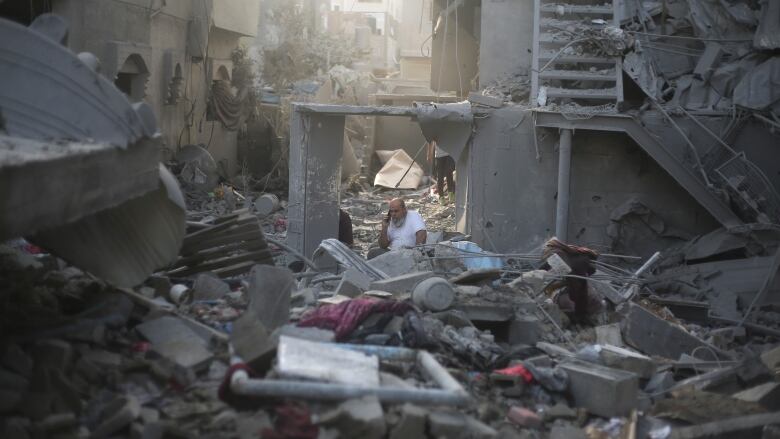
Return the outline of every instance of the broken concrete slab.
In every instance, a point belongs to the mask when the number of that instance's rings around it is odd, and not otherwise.
[[[296,283],[292,273],[289,269],[267,265],[255,265],[249,273],[249,286],[246,293],[249,298],[249,307],[253,309],[255,314],[268,331],[272,331],[288,322],[289,318],[291,293]]]
[[[399,276],[417,271],[417,263],[418,251],[411,249],[400,249],[388,252],[378,256],[368,261],[368,265],[384,273],[389,277]]]
[[[627,349],[609,345],[600,345],[599,355],[601,360],[606,366],[631,372],[644,379],[648,379],[652,377],[655,372],[656,368],[655,362],[650,358]]]
[[[641,306],[631,302],[625,312],[621,327],[624,340],[630,345],[646,355],[659,356],[675,360],[684,354],[689,354],[699,347],[707,348],[717,352],[717,348],[711,346],[702,340],[690,334],[680,327],[658,317]]]
[[[429,432],[433,437],[442,438],[462,439],[471,438],[479,439],[484,438],[494,438],[498,433],[490,427],[469,416],[459,413],[438,411],[431,413],[428,417]]]
[[[760,437],[764,426],[775,423],[780,419],[780,412],[750,415],[685,427],[676,428],[671,431],[670,439],[693,439],[716,438],[737,438]]]
[[[597,326],[595,329],[596,333],[596,342],[601,345],[609,345],[621,347],[625,346],[623,341],[619,323],[613,323],[613,324]]]
[[[599,365],[573,362],[569,362],[559,365],[568,374],[570,382],[570,391],[577,406],[586,408],[591,413],[605,417],[624,416],[630,413],[637,406],[638,390],[638,377],[632,373]]]
[[[476,92],[471,92],[468,96],[468,101],[474,104],[481,105],[493,108],[500,108],[504,105],[502,100],[498,98],[481,94]]]
[[[335,291],[335,294],[350,297],[356,297],[371,288],[371,278],[365,274],[353,268],[348,268],[342,275],[342,277]]]
[[[175,178],[163,165],[158,165],[158,183],[155,189],[142,195],[66,224],[43,230],[30,237],[31,241],[63,259],[119,287],[133,287],[143,282],[154,270],[168,266],[176,261],[186,230],[186,208],[183,195]],[[49,175],[46,180],[56,181],[56,176]],[[106,166],[114,172],[117,166]],[[139,239],[128,239],[128,237],[139,237]],[[63,175],[62,181],[69,179]]]
[[[762,353],[760,357],[762,362],[769,370],[774,372],[776,376],[780,370],[780,346]]]
[[[514,317],[514,311],[511,307],[501,304],[478,304],[468,303],[466,304],[458,304],[453,307],[454,310],[462,312],[465,317],[472,322],[476,321],[481,322],[510,322]]]
[[[137,325],[136,329],[142,336],[151,342],[152,350],[161,356],[169,360],[174,364],[184,369],[199,370],[205,369],[213,358],[213,353],[209,350],[207,341],[194,331],[182,320],[172,316],[166,316]]]
[[[384,437],[386,432],[386,427],[383,409],[376,396],[369,396],[361,398],[348,400],[332,410],[316,417],[315,424],[336,429],[340,432],[339,437],[359,439],[380,439]]]
[[[542,323],[537,317],[529,315],[517,314],[513,320],[509,324],[508,334],[507,342],[511,345],[521,344],[534,345],[539,341],[543,333],[543,328]]]
[[[388,439],[402,439],[424,437],[426,428],[426,419],[429,412],[424,408],[407,403],[401,407],[401,417],[398,423],[392,429]]]
[[[736,294],[726,291],[721,291],[714,297],[710,297],[709,303],[712,313],[718,316],[734,320],[742,320],[742,314],[738,309],[738,298]]]
[[[373,290],[385,291],[397,294],[411,293],[419,283],[434,276],[434,273],[430,271],[424,271],[422,272],[415,272],[393,277],[386,279],[371,282],[370,287]]]
[[[213,300],[222,298],[231,291],[230,286],[216,275],[212,273],[201,273],[195,280],[191,289],[194,300]]]
[[[277,358],[277,368],[281,376],[299,377],[340,383],[363,387],[379,387],[379,362],[378,357],[338,347],[339,345],[314,342],[281,335],[279,339]]]
[[[300,327],[294,324],[286,324],[276,329],[272,334],[272,338],[277,340],[282,336],[286,336],[310,341],[328,343],[335,341],[335,333],[330,330],[313,327]]]
[[[500,278],[501,276],[501,270],[498,268],[472,268],[457,275],[449,280],[454,284],[468,285],[471,284],[482,284],[491,282]]]
[[[651,377],[644,389],[645,392],[651,395],[660,394],[673,387],[676,383],[674,375],[671,371],[664,371],[655,374]]]
[[[260,322],[259,318],[252,309],[247,309],[242,316],[233,323],[233,330],[230,335],[230,342],[234,349],[236,354],[257,373],[262,373],[269,369],[276,350],[276,345],[264,325]]]
[[[780,410],[780,383],[776,382],[768,382],[742,391],[734,394],[733,397],[740,400],[744,401],[757,403],[770,410]]]

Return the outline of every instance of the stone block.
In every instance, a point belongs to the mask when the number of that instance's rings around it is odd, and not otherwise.
[[[511,305],[480,304],[459,304],[454,306],[454,310],[462,312],[468,320],[482,322],[508,322],[514,318],[514,311]]]
[[[411,249],[400,249],[391,251],[380,255],[368,261],[368,265],[381,271],[391,277],[399,276],[417,271],[417,261],[418,251]]]
[[[509,324],[508,333],[508,342],[510,345],[521,344],[534,345],[540,340],[543,330],[541,321],[536,316],[518,314]]]
[[[621,325],[623,339],[630,345],[646,355],[657,356],[672,359],[678,359],[681,355],[689,353],[700,347],[714,349],[702,340],[690,334],[682,328],[655,315],[641,306],[630,302]]]
[[[536,412],[519,406],[512,406],[507,413],[507,419],[514,424],[526,428],[539,429],[542,425],[542,419]]]
[[[776,382],[769,382],[744,390],[733,395],[734,398],[745,401],[757,403],[770,410],[780,410],[780,383]]]
[[[336,408],[317,417],[315,423],[328,428],[333,428],[339,431],[339,437],[344,438],[367,439],[382,439],[386,433],[386,427],[383,409],[376,396],[368,396],[358,399],[352,399],[343,403]]]
[[[299,327],[294,324],[287,324],[278,328],[273,332],[272,336],[276,341],[282,336],[287,336],[310,341],[327,343],[335,341],[335,335],[334,331],[312,327]]]
[[[427,410],[421,407],[406,403],[401,408],[401,416],[399,421],[390,432],[389,439],[396,439],[419,438],[425,437]]]
[[[499,108],[503,107],[503,100],[495,97],[480,94],[476,92],[472,92],[468,94],[468,99],[471,103],[485,106],[495,108]]]
[[[377,290],[390,292],[396,294],[410,293],[414,288],[417,285],[424,280],[433,277],[435,273],[428,271],[423,272],[418,272],[408,273],[403,275],[377,281],[371,282],[370,287],[373,290]]]
[[[596,333],[596,342],[601,345],[611,345],[621,347],[625,346],[622,337],[619,323],[613,323],[613,324],[597,326],[595,329]]]
[[[194,300],[214,300],[222,298],[231,291],[230,286],[216,275],[212,273],[201,273],[195,280],[191,289]]]
[[[277,359],[277,367],[280,375],[288,377],[300,377],[318,380],[322,380],[363,387],[379,387],[379,364],[378,357],[338,347],[338,345],[326,343],[313,342],[286,336],[281,336],[279,340]]]
[[[290,269],[266,265],[255,265],[249,273],[249,286],[246,291],[249,298],[249,307],[253,309],[255,314],[268,331],[272,331],[288,322],[290,313],[291,293],[296,284],[295,280]]]
[[[137,325],[136,330],[152,344],[152,351],[169,360],[175,365],[185,369],[190,369],[194,371],[205,369],[214,357],[208,347],[208,342],[201,337],[198,333],[194,331],[182,320],[173,316],[165,316]]]
[[[771,371],[774,371],[777,375],[777,372],[780,368],[780,346],[775,347],[775,348],[762,353],[760,357],[763,364]]]
[[[569,389],[577,406],[586,408],[591,413],[605,417],[624,416],[630,413],[632,409],[636,408],[638,393],[638,377],[632,373],[593,364],[570,362],[559,365],[562,369],[566,371],[569,377]]]
[[[342,275],[342,277],[336,289],[335,294],[350,297],[355,297],[370,289],[371,283],[371,279],[363,273],[353,268],[348,268]]]
[[[233,330],[230,336],[230,342],[238,356],[242,358],[256,373],[263,373],[269,369],[276,350],[276,345],[269,333],[252,309],[247,309],[242,316],[233,323]]]
[[[673,387],[676,383],[674,378],[674,374],[670,371],[665,371],[654,374],[650,379],[645,387],[644,391],[650,395],[659,394]]]
[[[645,379],[651,378],[655,372],[656,368],[655,362],[651,358],[620,347],[609,345],[600,345],[599,356],[604,365],[615,368],[635,373],[639,377]]]
[[[63,340],[58,340],[53,339],[49,340],[44,340],[36,343],[31,352],[36,365],[63,370],[68,370],[74,358],[74,352],[71,344]]]

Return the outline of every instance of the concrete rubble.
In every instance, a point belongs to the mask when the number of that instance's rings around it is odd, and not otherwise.
[[[713,228],[696,236],[676,230],[648,206],[632,198],[612,210],[603,227],[613,246],[597,248],[573,232],[530,242],[493,243],[490,221],[469,225],[480,237],[464,233],[457,214],[465,203],[439,199],[420,165],[408,185],[391,184],[414,160],[400,148],[391,181],[374,185],[356,162],[346,185],[327,187],[350,219],[354,241],[348,245],[329,237],[312,253],[290,245],[288,238],[307,226],[292,216],[294,190],[270,192],[269,185],[226,180],[208,149],[186,146],[165,167],[147,166],[145,142],[156,137],[142,126],[143,110],[125,105],[132,122],[117,146],[111,129],[99,145],[70,137],[49,164],[76,161],[87,150],[79,172],[137,151],[130,171],[144,174],[115,201],[103,193],[94,202],[36,207],[12,223],[3,214],[0,259],[0,438],[120,437],[405,438],[586,438],[590,439],[780,437],[780,241],[774,194],[754,192],[752,175],[729,175],[724,163],[697,163],[695,177],[726,210],[711,206]],[[736,104],[776,125],[777,97],[777,54],[777,7],[773,2],[689,1],[638,2],[613,19],[561,20],[569,13],[604,15],[604,5],[542,3],[547,43],[563,43],[559,54],[533,54],[550,62],[561,56],[573,71],[556,68],[530,81],[526,74],[496,80],[461,103],[424,106],[418,115],[425,135],[456,156],[470,154],[464,142],[488,112],[535,102],[542,112],[564,112],[577,121],[622,111],[622,68],[638,87],[634,94],[651,100],[635,117],[652,126],[649,114],[669,104],[683,112],[724,110]],[[398,196],[427,220],[428,243],[392,251],[369,260],[364,256],[376,243],[389,199]],[[29,157],[17,158],[16,145],[26,152],[47,151],[49,138],[19,136],[8,118],[0,142],[14,147],[0,150],[0,182],[10,181]],[[658,39],[680,37],[689,27],[707,41],[691,60],[648,58],[665,47]],[[588,56],[608,59],[606,71],[575,67]],[[78,252],[83,235],[95,238],[95,246]],[[151,244],[124,239],[140,229]],[[605,83],[606,89],[585,88],[587,81]],[[609,103],[596,107],[581,103],[595,98]],[[588,44],[567,45],[573,34]],[[145,219],[152,206],[161,218]],[[530,250],[501,253],[499,247]],[[329,75],[351,73],[335,67]],[[331,199],[311,201],[332,207]]]

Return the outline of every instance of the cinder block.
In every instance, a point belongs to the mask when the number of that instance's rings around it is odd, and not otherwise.
[[[367,275],[352,268],[350,268],[344,272],[335,292],[337,295],[341,295],[349,297],[355,297],[370,289],[371,280]]]
[[[417,284],[424,280],[434,276],[434,272],[426,271],[424,272],[415,272],[377,281],[371,282],[370,289],[390,292],[396,294],[410,293]]]
[[[655,372],[656,368],[655,362],[649,357],[636,353],[624,348],[610,345],[602,345],[599,354],[602,362],[607,366],[635,373],[641,378],[648,379],[652,377]]]
[[[636,408],[638,395],[638,378],[636,374],[593,364],[571,362],[559,365],[568,373],[570,384],[570,391],[577,406],[586,408],[590,412],[597,415],[606,417],[623,416],[628,415],[632,409]]]
[[[540,340],[542,332],[542,326],[540,320],[534,316],[517,314],[512,322],[510,321],[508,333],[508,342],[510,345],[521,344],[534,345]]]

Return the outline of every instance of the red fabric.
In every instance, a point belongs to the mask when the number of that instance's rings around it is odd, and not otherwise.
[[[276,417],[273,430],[269,429],[264,429],[261,434],[263,439],[316,439],[319,434],[319,427],[311,423],[311,415],[308,409],[304,406],[290,404],[286,404],[275,408]]]
[[[530,384],[533,380],[533,376],[522,364],[494,371],[494,373],[511,376],[519,376],[523,378],[525,382]]]
[[[413,309],[409,303],[369,298],[361,298],[347,301],[338,304],[321,307],[305,315],[297,325],[301,327],[315,327],[334,331],[336,340],[342,340],[354,331],[369,315],[379,312],[392,312],[397,315],[402,315]]]

